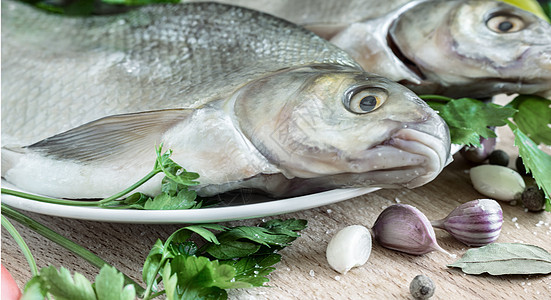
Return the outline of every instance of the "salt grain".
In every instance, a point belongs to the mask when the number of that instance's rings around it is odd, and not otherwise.
[[[395,199],[396,203],[401,203],[401,201],[397,196]]]
[[[516,217],[514,217],[510,220],[513,222],[517,222],[518,218]]]
[[[338,275],[334,277],[336,281],[340,281],[341,277],[340,279],[340,275],[339,277]]]
[[[331,209],[327,209],[327,213],[330,213],[328,214],[332,213],[332,210]]]
[[[309,274],[311,277],[315,277],[315,273],[314,270],[310,270],[309,273]]]

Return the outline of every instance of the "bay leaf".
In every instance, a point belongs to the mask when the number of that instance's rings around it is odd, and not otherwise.
[[[482,247],[470,249],[459,259],[453,263],[446,266],[461,268],[464,273],[471,274],[477,274],[488,273],[492,275],[531,274],[547,274],[551,273],[551,254],[544,249],[536,246],[518,243],[493,243]]]

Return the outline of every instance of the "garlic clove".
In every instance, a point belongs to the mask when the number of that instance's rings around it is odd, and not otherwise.
[[[447,231],[458,240],[469,246],[483,246],[496,241],[500,234],[503,222],[503,216],[502,209],[497,201],[490,199],[478,199],[463,204],[454,209],[447,217],[441,220],[430,222],[433,226]]]
[[[521,176],[515,171],[506,167],[495,165],[481,165],[470,169],[470,178],[475,189],[480,193],[488,197],[498,200],[504,201],[519,200],[525,188],[525,183]]]
[[[372,241],[370,232],[366,227],[359,225],[353,225],[344,228],[335,234],[330,241],[327,247],[326,254],[327,261],[332,268],[338,272],[345,274],[351,269],[362,265],[366,263],[371,253],[372,245]]]
[[[382,247],[416,255],[421,255],[436,250],[450,254],[437,244],[435,237],[435,232],[426,216],[416,208],[410,205],[402,204],[395,204],[385,209],[378,217],[372,229],[375,239]]]

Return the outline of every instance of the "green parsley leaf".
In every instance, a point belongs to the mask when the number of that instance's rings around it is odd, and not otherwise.
[[[252,287],[249,283],[235,281],[236,272],[234,267],[225,264],[221,264],[217,261],[210,261],[207,257],[185,256],[175,256],[165,268],[163,275],[167,299],[227,299],[227,294],[224,289],[233,288],[241,288]],[[168,285],[166,279],[166,278],[168,278]]]
[[[42,288],[42,284],[40,276],[34,276],[26,283],[22,296],[19,300],[44,300],[47,294],[47,291]]]
[[[162,149],[162,145],[156,149],[157,157],[156,163],[154,168],[162,170],[166,177],[177,183],[181,184],[185,186],[192,186],[200,184],[194,180],[199,178],[199,174],[192,172],[188,172],[182,167],[170,159],[172,152],[170,149],[163,154],[161,154]]]
[[[432,100],[430,96],[423,97],[432,108],[438,111],[439,114],[449,126],[452,143],[457,144],[480,146],[480,136],[485,138],[496,137],[495,133],[487,127],[492,126],[501,126],[505,125],[508,118],[512,117],[516,110],[512,108],[484,102],[469,98],[452,99],[444,98],[447,102],[444,104],[440,102]]]
[[[230,230],[220,233],[217,237],[221,245],[211,245],[205,249],[207,253],[218,259],[226,259],[244,257],[254,254],[260,251],[260,253],[272,252],[287,246],[299,236],[295,231],[304,229],[306,226],[306,221],[302,220],[296,220],[292,219],[287,221],[273,220],[263,225],[263,227],[248,227],[244,226],[232,228]],[[263,246],[268,249],[261,250]]]
[[[517,97],[507,105],[517,109],[517,113],[513,117],[514,122],[522,132],[537,144],[543,143],[551,146],[551,127],[548,126],[551,124],[551,100],[537,96],[531,95],[521,95]]]
[[[172,196],[165,193],[162,193],[156,196],[152,199],[148,199],[144,204],[144,208],[148,210],[170,210],[187,209],[194,208],[196,204],[197,204],[195,200],[197,196],[196,191],[182,190],[175,196]]]
[[[235,260],[225,260],[220,262],[226,264],[233,266],[235,268],[236,272],[235,280],[237,281],[250,283],[253,286],[264,286],[264,283],[270,281],[266,276],[276,269],[272,266],[281,261],[281,255],[272,253],[272,254],[257,256],[250,256]]]
[[[41,269],[38,275],[32,278],[27,284],[25,288],[25,294],[22,299],[43,299],[47,295],[51,295],[57,300],[70,300],[74,299],[91,300],[134,300],[136,297],[135,287],[131,284],[124,286],[124,275],[113,267],[105,265],[97,276],[93,286],[81,273],[75,273],[73,277],[66,268],[62,267],[59,270],[52,266]]]
[[[50,266],[40,270],[39,276],[40,276],[42,284],[42,289],[45,290],[52,295],[58,300],[70,300],[74,299],[89,300],[97,300],[95,292],[90,282],[82,274],[76,273],[72,277],[70,271],[63,267],[58,270],[54,266]]]
[[[301,235],[297,232],[307,228],[307,221],[302,219],[290,219],[284,220],[278,219],[274,219],[266,222],[261,225],[263,227],[267,229],[271,232],[277,234],[282,234],[297,238]]]
[[[544,191],[546,196],[546,210],[551,212],[551,202],[550,198],[551,192],[551,156],[539,149],[536,143],[532,140],[518,128],[514,128],[513,132],[515,136],[515,144],[519,149],[519,157],[520,155],[527,170],[530,171],[536,182]]]
[[[105,266],[101,268],[100,273],[96,277],[95,281],[94,286],[98,300],[134,300],[136,297],[135,287],[131,284],[124,286],[124,278],[123,274],[119,272],[116,268],[109,266]]]

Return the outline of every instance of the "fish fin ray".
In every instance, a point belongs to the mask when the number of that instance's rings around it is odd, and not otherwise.
[[[86,163],[112,161],[124,157],[132,157],[150,153],[154,156],[154,147],[158,146],[164,133],[178,123],[186,119],[193,110],[189,109],[171,109],[167,110],[149,111],[144,112],[109,116],[87,123],[67,131],[50,137],[26,147],[31,150],[56,159],[81,161]]]

